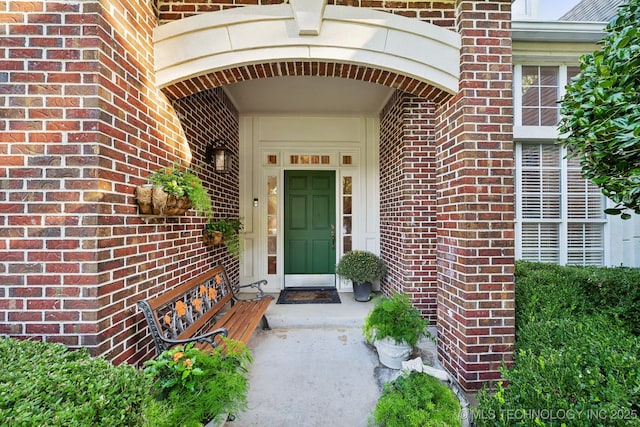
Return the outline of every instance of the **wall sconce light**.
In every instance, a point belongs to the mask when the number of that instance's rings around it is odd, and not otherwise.
[[[205,153],[205,161],[208,163],[213,165],[215,172],[222,173],[228,173],[231,169],[231,161],[232,151],[223,145],[227,142],[220,139],[214,141],[207,146]]]

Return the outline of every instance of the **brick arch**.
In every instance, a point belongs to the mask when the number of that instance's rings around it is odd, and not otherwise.
[[[437,103],[441,103],[452,96],[452,94],[423,81],[396,73],[367,66],[333,62],[292,61],[288,62],[271,62],[259,64],[245,65],[217,71],[175,82],[162,88],[163,93],[172,101],[182,98],[213,88],[244,81],[263,78],[287,76],[304,76],[337,77],[379,84],[397,89]]]

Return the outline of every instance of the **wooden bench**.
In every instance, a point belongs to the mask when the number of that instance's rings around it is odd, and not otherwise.
[[[156,297],[146,300],[141,300],[136,303],[144,314],[152,335],[158,354],[176,345],[196,342],[202,348],[219,345],[221,341],[220,336],[226,336],[247,344],[258,324],[262,321],[264,329],[270,329],[265,313],[273,297],[264,293],[261,286],[267,284],[266,279],[241,286],[235,286],[230,283],[223,266],[216,267]],[[256,298],[239,298],[238,294],[241,288],[256,288]]]

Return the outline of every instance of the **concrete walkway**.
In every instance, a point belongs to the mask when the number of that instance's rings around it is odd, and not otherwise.
[[[351,294],[340,293],[342,304],[314,304],[278,305],[273,301],[267,312],[272,331],[258,330],[248,345],[254,359],[250,369],[250,388],[248,396],[248,410],[238,415],[235,421],[226,423],[225,427],[366,427],[380,394],[379,363],[375,350],[366,343],[362,335],[363,319],[374,304],[356,302]]]

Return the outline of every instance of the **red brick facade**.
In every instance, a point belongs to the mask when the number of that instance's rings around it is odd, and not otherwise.
[[[511,360],[513,337],[513,176],[510,20],[510,0],[392,3],[353,1],[332,3],[373,8],[427,21],[459,32],[462,36],[460,93],[454,97],[415,79],[360,65],[333,63],[268,63],[230,69],[175,84],[161,91],[154,85],[152,31],[158,24],[196,14],[257,3],[159,0],[153,4],[136,0],[84,1],[0,1],[6,31],[0,38],[0,249],[0,334],[83,346],[114,361],[136,363],[152,354],[146,327],[134,305],[137,300],[159,292],[214,263],[223,263],[237,279],[239,265],[223,250],[204,247],[201,236],[204,219],[192,212],[177,218],[144,218],[139,215],[133,192],[151,170],[177,161],[198,167],[219,216],[237,216],[239,205],[237,157],[231,174],[217,175],[204,162],[204,149],[212,140],[223,137],[238,154],[238,114],[219,87],[237,81],[280,75],[328,75],[375,82],[399,89],[381,115],[381,250],[391,267],[384,289],[410,293],[425,315],[438,324],[440,359],[466,389],[476,388],[484,381],[497,378],[500,360]]]

